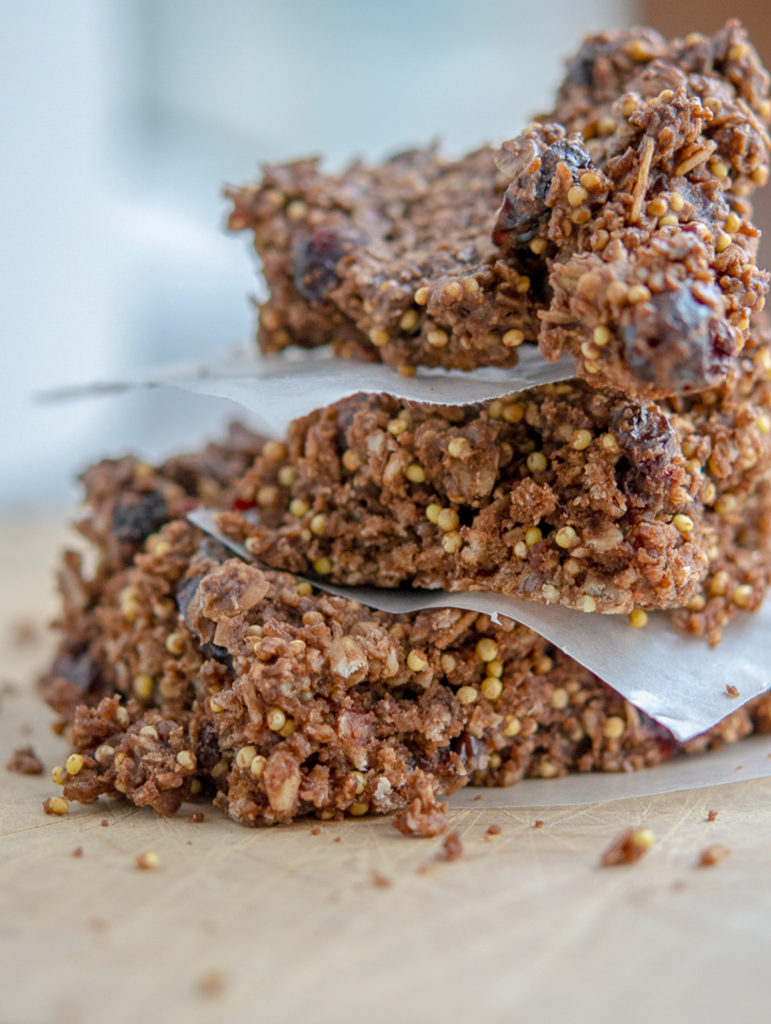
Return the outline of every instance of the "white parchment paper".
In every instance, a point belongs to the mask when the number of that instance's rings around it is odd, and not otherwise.
[[[337,359],[329,351],[293,352],[268,358],[243,352],[218,358],[206,363],[163,365],[121,378],[63,386],[38,396],[43,400],[52,401],[118,393],[137,388],[172,387],[199,394],[230,399],[248,410],[267,434],[283,434],[291,420],[356,393],[378,394],[385,393],[407,400],[446,405],[472,404],[494,399],[539,385],[567,379],[574,375],[573,359],[564,358],[558,363],[547,363],[534,346],[521,346],[519,365],[511,370],[484,368],[469,372],[420,368],[413,377],[403,377],[391,366]]]
[[[771,736],[753,736],[720,749],[697,755],[679,755],[661,765],[629,773],[580,773],[552,779],[529,779],[507,788],[464,788],[450,798],[450,807],[457,808],[510,809],[573,806],[675,792],[771,777]]]
[[[310,580],[315,587],[396,614],[441,607],[454,607],[486,613],[494,617],[502,615],[528,626],[596,674],[629,701],[672,731],[677,739],[685,741],[709,729],[748,700],[771,688],[771,604],[768,600],[757,615],[741,614],[726,627],[721,644],[711,649],[705,641],[676,630],[667,612],[650,613],[646,628],[632,629],[626,616],[584,613],[556,606],[547,606],[491,593],[399,590],[335,586]],[[188,517],[194,524],[219,539],[243,559],[254,561],[245,549],[229,540],[218,530],[214,516],[206,510],[197,510]],[[731,698],[725,690],[729,684],[737,688],[739,695]]]

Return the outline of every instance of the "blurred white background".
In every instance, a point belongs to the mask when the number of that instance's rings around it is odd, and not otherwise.
[[[254,288],[254,265],[245,239],[224,236],[221,183],[252,178],[258,163],[321,151],[334,168],[357,154],[377,159],[394,150],[440,137],[450,154],[515,135],[531,113],[548,106],[565,58],[586,32],[632,21],[633,0],[392,0],[386,3],[338,0],[0,0],[0,77],[2,81],[0,188],[0,327],[2,331],[1,404],[5,426],[0,469],[0,514],[16,515],[73,501],[72,477],[86,462],[135,449],[150,457],[196,444],[238,412],[227,403],[170,392],[151,392],[51,406],[35,405],[29,398],[41,388],[113,375],[156,362],[212,356],[250,338],[255,324],[247,298]]]

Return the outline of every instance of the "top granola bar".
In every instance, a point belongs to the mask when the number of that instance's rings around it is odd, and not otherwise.
[[[763,308],[767,277],[756,265],[757,239],[747,195],[768,176],[768,77],[741,28],[733,21],[711,39],[695,34],[670,43],[646,28],[590,37],[569,66],[553,111],[498,154],[486,147],[455,162],[443,161],[432,148],[403,154],[374,169],[358,162],[339,175],[324,175],[315,159],[267,168],[261,183],[226,192],[234,202],[229,228],[251,229],[271,295],[261,309],[258,339],[263,351],[332,344],[339,355],[387,362],[407,372],[420,365],[468,370],[482,365],[515,366],[519,344],[537,340],[548,359],[557,359],[565,347],[575,357],[577,372],[591,382],[653,397],[703,390],[721,381],[746,339],[751,314]]]

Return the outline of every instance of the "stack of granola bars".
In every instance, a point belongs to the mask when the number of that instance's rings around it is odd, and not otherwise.
[[[388,394],[350,397],[297,419],[282,442],[235,427],[225,441],[154,467],[131,457],[103,462],[84,473],[88,514],[79,526],[99,556],[89,573],[74,552],[63,559],[60,651],[44,684],[46,699],[60,714],[75,752],[55,774],[67,799],[90,801],[108,793],[171,815],[190,797],[209,798],[245,825],[392,812],[403,830],[430,835],[443,826],[437,796],[464,785],[509,785],[524,777],[629,770],[771,727],[771,697],[756,698],[686,745],[542,636],[513,620],[450,607],[395,616],[320,589],[325,583],[490,592],[581,611],[590,630],[606,614],[629,616],[629,629],[645,629],[649,611],[668,610],[677,627],[715,645],[731,619],[758,610],[771,575],[771,336],[761,315],[769,276],[757,267],[758,230],[752,224],[751,193],[768,178],[769,79],[739,25],[730,22],[719,34],[666,41],[650,29],[609,32],[587,39],[569,65],[554,108],[512,141],[448,162],[432,148],[404,153],[375,168],[358,162],[339,175],[325,174],[316,159],[269,167],[259,182],[230,191],[232,230],[251,230],[270,297],[259,308],[258,342],[263,352],[331,345],[338,357],[392,365],[395,381],[428,366],[454,371],[514,367],[524,351],[574,360],[574,377],[474,406],[410,403]],[[217,513],[215,538],[185,518],[201,504]]]

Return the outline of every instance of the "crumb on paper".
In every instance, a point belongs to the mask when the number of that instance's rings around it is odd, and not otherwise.
[[[200,994],[207,997],[213,997],[222,993],[225,987],[225,976],[223,972],[215,969],[209,971],[202,975],[198,982],[197,987]]]
[[[463,856],[463,845],[458,831],[454,830],[447,835],[442,844],[442,849],[438,855],[438,859],[448,862],[455,862]]]
[[[615,840],[602,856],[601,866],[608,867],[634,864],[642,858],[655,843],[655,837],[652,831],[646,828],[631,829],[631,827]]]
[[[317,835],[321,834],[321,827],[317,825],[318,826],[314,826],[311,830],[311,835],[317,836]]]
[[[137,867],[143,870],[153,870],[157,868],[159,864],[159,858],[157,852],[150,850],[146,850],[139,854],[135,860]]]
[[[478,794],[473,798],[475,803],[476,802],[481,802],[483,799],[482,795]]]
[[[537,829],[543,828],[545,823],[544,821],[540,819],[536,819],[534,822],[533,827]]]
[[[203,812],[192,812],[188,819],[190,823],[199,824],[204,822],[205,818]]]
[[[105,828],[109,826],[109,820],[107,819],[102,819],[100,823],[101,827]]]
[[[83,855],[83,846],[79,846],[72,850],[72,856],[75,858],[81,858]]]
[[[712,822],[716,820],[718,816],[717,810],[710,809],[707,814],[706,821],[708,822]]]
[[[501,834],[502,830],[500,825],[495,824],[491,824],[486,831],[484,838],[487,841],[493,840],[496,837]]]
[[[740,695],[740,691],[735,685],[731,684],[726,684],[725,689],[726,695],[732,698],[738,698]]]
[[[29,775],[39,775],[43,773],[44,767],[42,762],[35,752],[31,744],[23,747],[15,749],[6,764],[6,769],[9,771]]]
[[[20,619],[13,624],[11,628],[11,643],[14,648],[22,648],[31,646],[36,643],[39,635],[38,625],[31,619]]]
[[[373,886],[377,888],[388,888],[392,886],[392,880],[377,870],[372,870],[370,877]]]
[[[701,851],[698,862],[700,866],[705,867],[715,866],[727,857],[731,852],[729,848],[722,844],[712,844]]]

